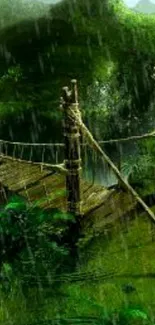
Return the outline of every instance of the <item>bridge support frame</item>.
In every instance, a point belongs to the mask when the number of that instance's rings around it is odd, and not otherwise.
[[[74,110],[75,114],[80,114],[80,111],[78,101],[77,80],[71,80],[71,90],[67,87],[63,87],[63,94],[61,98],[64,115],[64,132],[65,154],[65,168],[67,169],[66,180],[67,202],[67,211],[72,214],[76,216],[81,216],[81,199],[80,178],[81,162],[80,141],[80,137],[79,128],[76,123],[75,118],[71,118],[70,109]]]

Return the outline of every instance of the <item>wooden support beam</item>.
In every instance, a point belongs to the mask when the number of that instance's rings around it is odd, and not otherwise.
[[[66,178],[67,202],[67,210],[68,212],[78,216],[81,215],[81,204],[80,181],[81,158],[80,149],[80,137],[79,128],[76,123],[76,120],[70,118],[70,109],[73,109],[76,114],[80,114],[78,102],[77,84],[76,80],[71,80],[71,90],[68,89],[68,87],[63,87],[62,102],[63,109],[64,115],[64,132],[65,154],[65,167],[68,171]]]

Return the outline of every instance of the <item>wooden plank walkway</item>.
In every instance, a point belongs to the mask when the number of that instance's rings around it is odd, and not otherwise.
[[[60,174],[48,169],[43,169],[39,166],[36,166],[16,161],[11,161],[2,157],[0,167],[0,183],[2,183],[4,187],[7,187],[11,193],[15,193],[25,198],[30,202],[38,201],[39,206],[45,209],[57,208],[63,210],[61,211],[66,211],[66,200],[65,179],[65,175]],[[109,195],[111,191],[108,190],[102,186],[98,185],[92,185],[88,182],[82,179],[81,180],[82,206],[82,211],[84,215],[95,209],[103,203]]]
[[[0,167],[0,182],[5,188],[6,186],[11,194],[17,194],[25,198],[30,202],[35,202],[36,200],[38,206],[46,210],[49,210],[53,208],[57,208],[65,212],[67,205],[65,185],[65,175],[63,175],[48,169],[43,169],[37,165],[36,166],[16,161],[11,161],[2,157]],[[109,224],[115,224],[115,221],[119,219],[127,213],[131,211],[136,207],[137,203],[133,198],[130,193],[119,191],[113,189],[109,190],[100,185],[92,185],[88,182],[82,179],[81,180],[82,206],[83,217],[82,226],[84,231],[93,233],[94,234],[100,232]],[[0,196],[0,204],[5,202],[3,201]]]

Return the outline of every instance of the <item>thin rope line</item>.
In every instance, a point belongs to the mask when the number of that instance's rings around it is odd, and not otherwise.
[[[43,167],[43,166],[48,168],[52,168],[60,171],[65,173],[69,172],[64,168],[64,166],[63,162],[62,164],[55,165],[57,164],[52,164],[40,162],[34,162],[29,160],[29,161],[18,158],[14,158],[10,156],[7,156],[2,154],[1,153],[0,158],[8,160],[15,161],[22,163],[30,164],[35,165],[39,165],[37,166]]]
[[[125,138],[114,139],[108,140],[99,141],[97,142],[101,144],[104,143],[111,143],[124,142],[132,140],[138,140],[146,138],[155,137],[155,131],[152,131],[154,132],[144,134],[142,135],[132,136]]]
[[[64,146],[64,144],[62,143],[33,143],[17,142],[13,142],[5,140],[2,140],[1,138],[0,143],[15,145],[31,146]]]
[[[132,140],[138,140],[148,138],[155,137],[155,131],[152,131],[152,132],[141,135],[136,135],[124,138],[113,139],[107,140],[98,140],[98,143],[103,144],[122,142],[124,142]],[[58,146],[63,147],[66,145],[63,143],[33,143],[17,142],[13,142],[5,140],[0,139],[0,143],[15,145],[32,146]],[[81,143],[81,146],[85,146],[89,144],[87,143]]]

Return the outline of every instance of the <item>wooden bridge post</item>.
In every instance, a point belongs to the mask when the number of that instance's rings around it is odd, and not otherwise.
[[[81,216],[81,207],[80,178],[81,160],[80,147],[80,137],[79,128],[76,123],[74,118],[70,118],[70,108],[74,110],[78,114],[80,113],[78,101],[77,83],[76,80],[71,80],[71,90],[68,89],[68,87],[63,87],[63,95],[62,99],[64,115],[64,131],[65,153],[65,166],[68,171],[66,178],[67,202],[67,211],[77,216]]]

